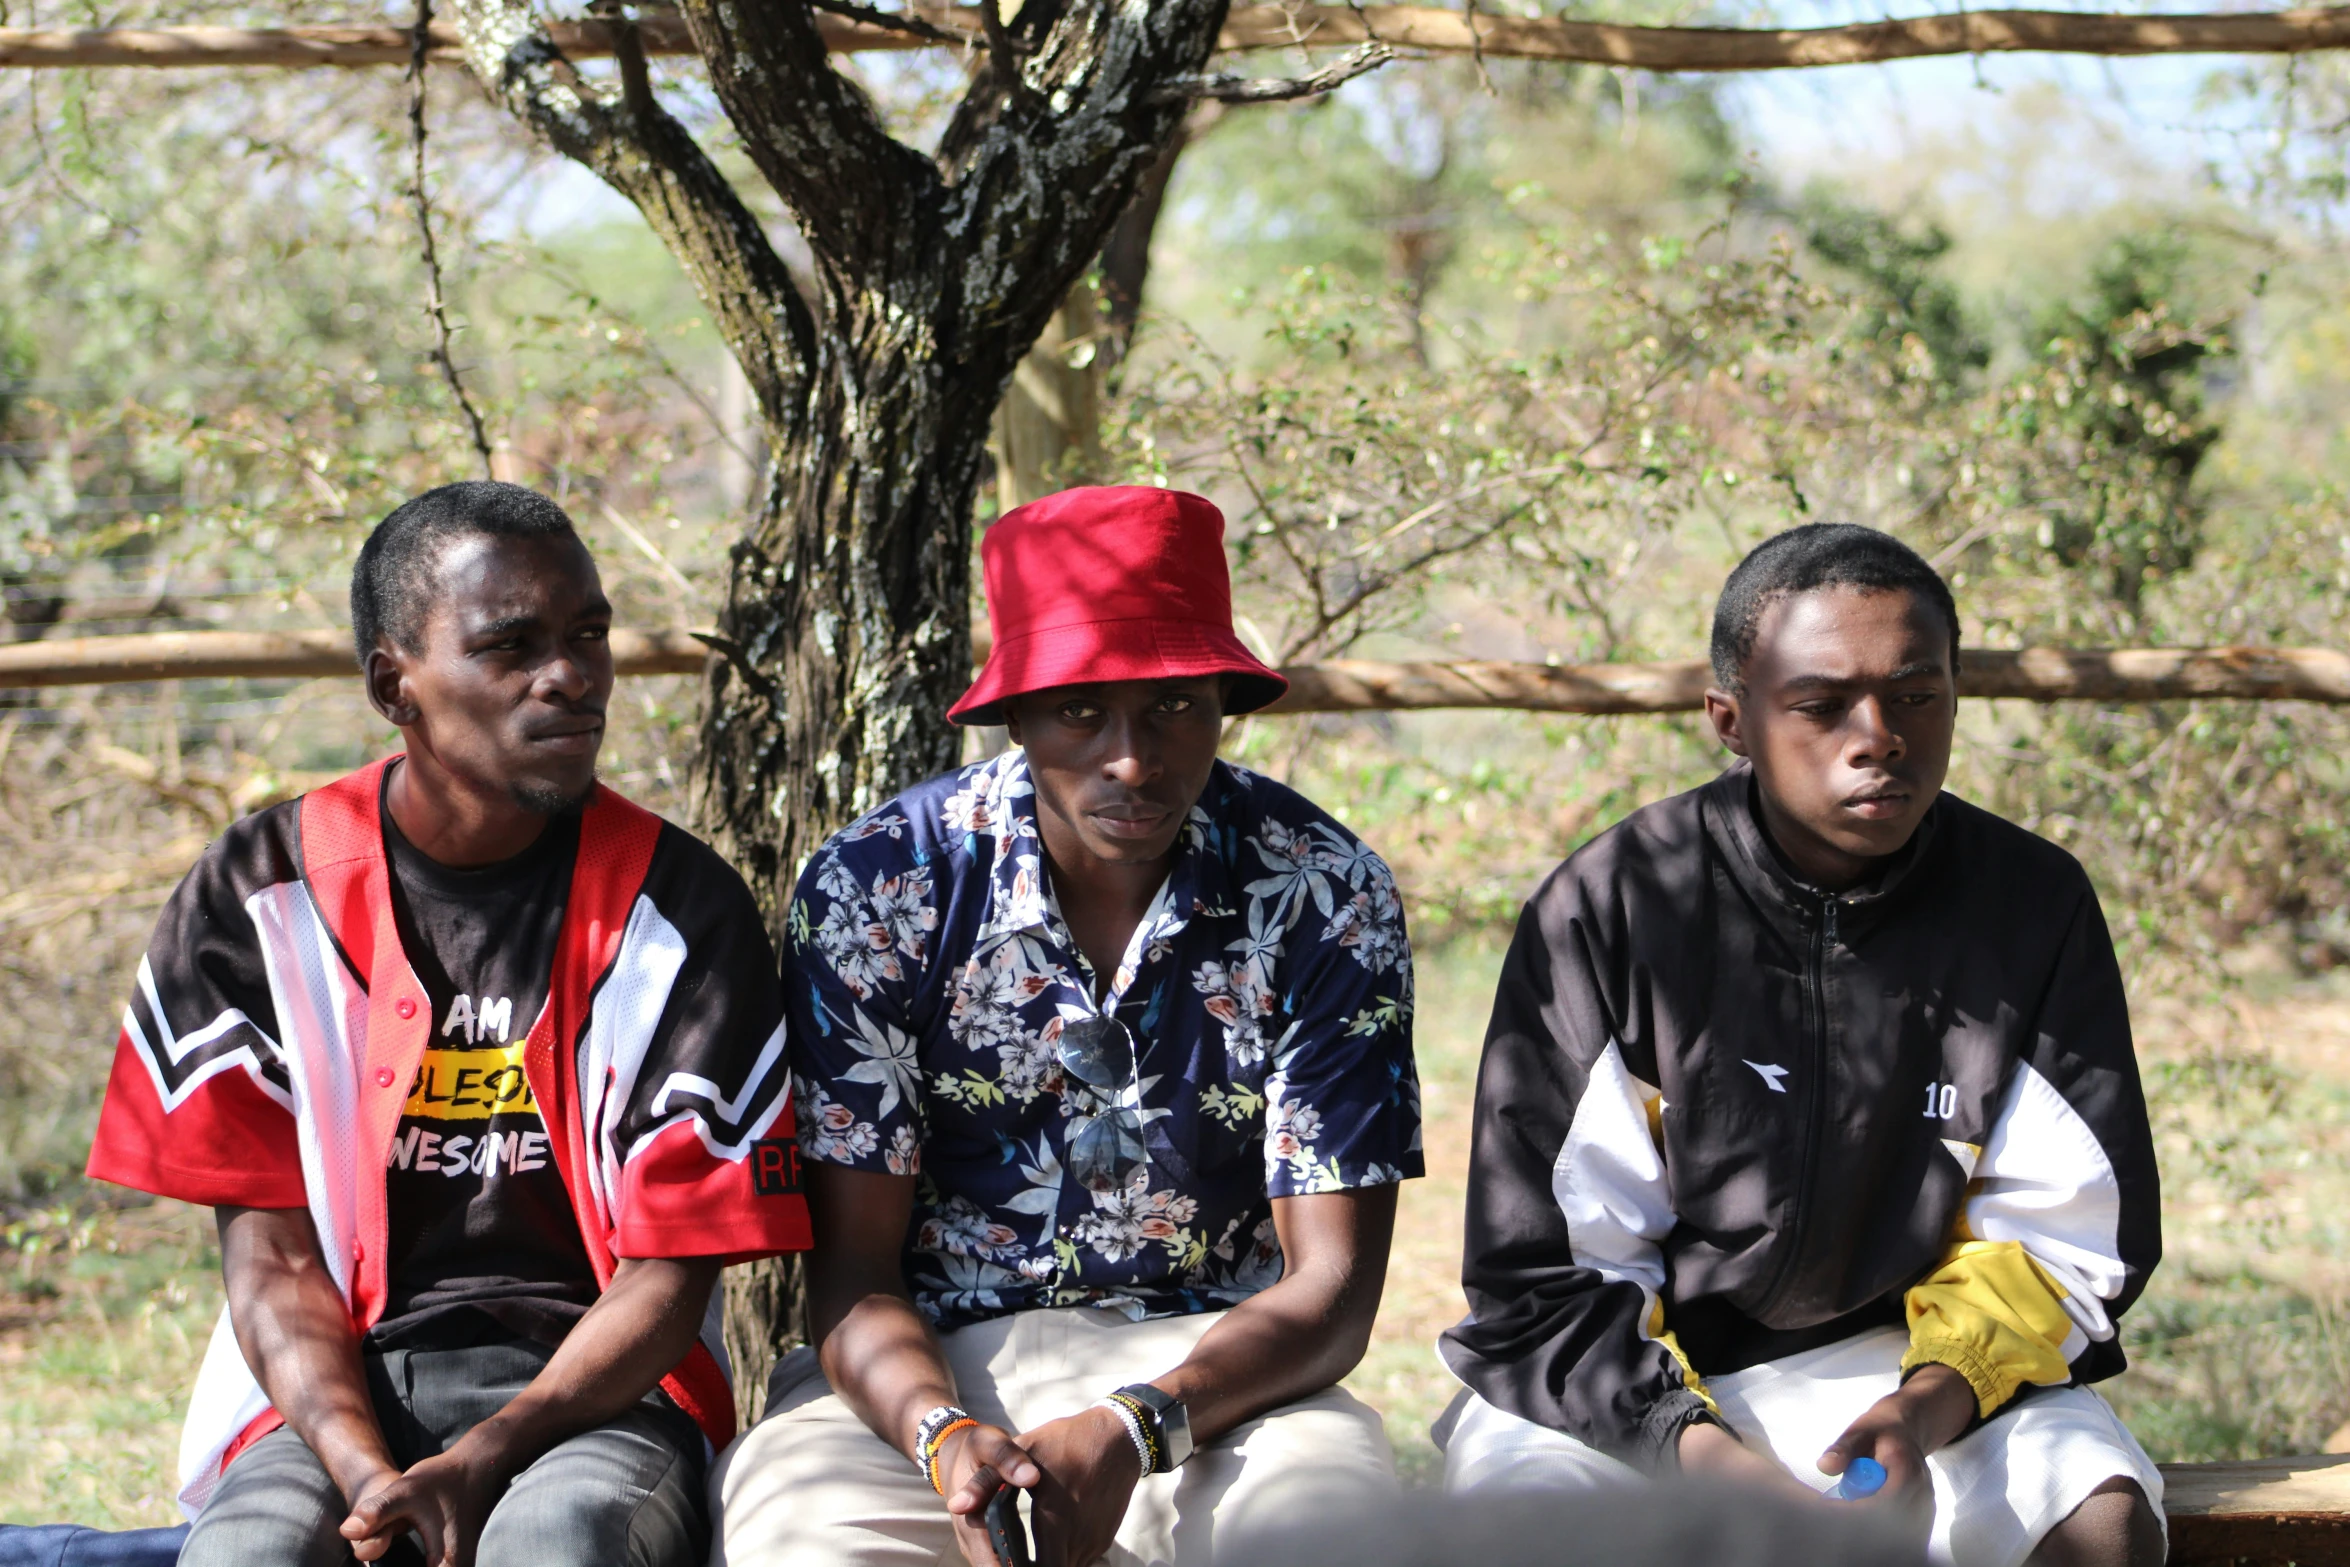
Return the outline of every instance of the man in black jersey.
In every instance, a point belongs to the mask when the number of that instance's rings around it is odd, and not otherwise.
[[[182,1562],[221,1567],[423,1558],[436,1567],[699,1563],[707,1544],[703,1466],[734,1426],[710,1297],[724,1262],[805,1247],[775,956],[748,889],[710,849],[595,783],[612,677],[608,605],[591,558],[559,507],[519,487],[475,482],[429,492],[389,516],[363,548],[352,583],[354,633],[371,703],[403,734],[404,754],[235,825],[208,851],[166,907],[124,1023],[91,1173],[217,1208],[229,1305],[190,1407],[181,1499],[196,1520]]]

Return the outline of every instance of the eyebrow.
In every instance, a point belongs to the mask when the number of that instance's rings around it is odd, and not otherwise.
[[[1782,683],[1782,688],[1789,690],[1841,690],[1872,683],[1872,678],[1849,678],[1818,674],[1797,675]],[[1896,682],[1946,674],[1944,666],[1934,661],[1918,661],[1901,667],[1881,678],[1887,682]]]
[[[475,628],[469,634],[479,636],[494,636],[505,635],[534,628],[542,623],[542,617],[530,614],[517,614],[500,617]],[[600,598],[583,606],[574,618],[574,622],[601,617],[608,618],[613,614],[609,601]]]
[[[497,619],[474,628],[471,634],[475,636],[500,636],[533,628],[540,623],[539,617],[530,615],[511,615]]]

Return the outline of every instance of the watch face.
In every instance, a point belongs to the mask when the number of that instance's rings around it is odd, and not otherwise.
[[[1189,1426],[1187,1408],[1177,1400],[1161,1412],[1161,1423],[1167,1454],[1167,1463],[1170,1468],[1179,1467],[1193,1454],[1193,1442]]]

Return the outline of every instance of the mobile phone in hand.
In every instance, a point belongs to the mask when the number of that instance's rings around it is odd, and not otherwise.
[[[984,1507],[983,1519],[989,1541],[1000,1567],[1032,1567],[1026,1528],[1018,1509],[1019,1489],[1003,1483]]]

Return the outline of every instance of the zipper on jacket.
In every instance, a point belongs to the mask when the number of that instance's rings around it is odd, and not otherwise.
[[[1808,1108],[1785,1254],[1777,1278],[1757,1316],[1773,1309],[1790,1286],[1801,1258],[1812,1185],[1827,1097],[1828,1022],[1826,1013],[1824,972],[1827,953],[1837,940],[1838,898],[1822,898],[1820,916],[1810,941],[1805,986],[1811,1026],[1807,1092]]]

